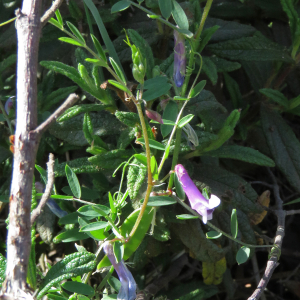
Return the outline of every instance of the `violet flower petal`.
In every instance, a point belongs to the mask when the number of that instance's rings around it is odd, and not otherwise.
[[[185,44],[185,40],[184,35],[180,34],[178,31],[174,30],[174,40],[175,44],[174,51],[174,73],[173,75],[175,83],[177,87],[181,87],[183,85],[186,69],[186,61]]]
[[[126,266],[124,261],[123,259],[118,263],[117,264],[116,259],[113,252],[113,245],[108,241],[103,244],[103,248],[107,256],[115,269],[117,273],[121,283],[121,287],[118,294],[117,299],[120,300],[134,300],[136,297],[136,283],[131,273]]]
[[[196,186],[189,176],[187,172],[184,167],[180,164],[175,166],[175,172],[191,204],[191,208],[197,211],[202,217],[203,224],[207,224],[207,220],[211,220],[214,209],[216,207],[220,204],[220,200],[216,195],[211,195],[211,198],[209,200],[205,198]]]

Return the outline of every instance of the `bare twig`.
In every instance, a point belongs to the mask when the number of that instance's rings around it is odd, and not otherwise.
[[[273,183],[273,189],[276,203],[278,210],[275,211],[278,221],[277,229],[276,234],[274,245],[275,247],[272,248],[270,256],[263,276],[258,285],[256,289],[253,293],[247,300],[256,300],[260,298],[268,283],[275,269],[278,265],[278,261],[279,259],[284,235],[285,223],[285,218],[286,214],[282,207],[283,202],[280,195],[279,187],[277,183],[276,178],[272,172],[268,168],[268,171],[272,179]]]
[[[300,210],[288,210],[290,211],[286,211],[286,215],[291,215],[300,214]]]
[[[44,14],[41,18],[41,26],[44,27],[48,21],[54,14],[56,10],[60,7],[63,1],[64,0],[55,0],[52,4],[52,5]]]
[[[70,107],[79,100],[79,96],[74,93],[72,94],[70,94],[63,104],[45,121],[36,128],[32,133],[34,133],[38,136],[42,136],[41,135],[54,121]]]
[[[37,207],[32,211],[31,218],[31,226],[33,225],[37,218],[40,214],[43,208],[51,195],[51,193],[53,186],[55,178],[54,171],[54,162],[55,164],[54,156],[51,152],[49,155],[49,160],[47,164],[47,170],[48,178],[46,188],[44,193]]]
[[[259,284],[260,278],[260,273],[257,260],[256,254],[255,252],[251,259],[253,269],[254,273],[255,280],[257,285]],[[262,291],[261,298],[262,300],[266,300],[266,297],[264,293]]]

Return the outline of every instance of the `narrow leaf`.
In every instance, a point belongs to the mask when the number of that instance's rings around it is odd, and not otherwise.
[[[104,51],[100,43],[96,37],[92,34],[91,33],[91,37],[93,41],[95,47],[100,57],[105,61],[106,61],[106,56]]]
[[[74,293],[78,293],[86,295],[93,296],[95,292],[93,288],[87,284],[75,281],[67,281],[62,284],[62,287],[70,292]]]
[[[123,259],[124,253],[124,245],[120,242],[116,241],[113,245],[113,251],[116,258],[117,263],[118,263]]]
[[[77,41],[72,38],[66,37],[62,37],[58,39],[60,40],[60,41],[68,43],[74,45],[82,47],[83,45],[83,44]]]
[[[73,170],[67,165],[65,167],[65,171],[69,185],[71,189],[73,194],[76,198],[80,198],[81,196],[81,188],[77,177]]]
[[[187,214],[182,214],[180,215],[176,215],[176,218],[182,220],[197,219],[198,219],[198,217],[193,215]]]
[[[190,93],[190,98],[193,98],[200,94],[201,90],[202,91],[206,84],[206,80],[203,80],[197,84],[192,90]]]
[[[165,150],[165,146],[162,144],[154,140],[150,139],[149,140],[149,144],[150,148],[152,148],[160,150]],[[136,140],[138,141],[138,142],[144,145],[145,143],[145,142],[144,138],[140,138]]]
[[[82,227],[81,227],[79,231],[82,232],[88,232],[97,230],[105,228],[109,225],[108,222],[98,221],[99,222],[95,222],[89,223],[89,224]]]
[[[169,197],[165,196],[152,196],[154,197],[149,197],[149,200],[147,204],[149,206],[155,206],[155,207],[159,206],[163,206],[175,204],[177,203],[177,201]]]
[[[71,23],[67,21],[68,22],[66,22],[69,28],[72,32],[77,38],[77,39],[81,41],[84,46],[86,44],[85,40],[78,29]]]
[[[216,239],[222,236],[222,233],[220,233],[216,231],[210,231],[206,233],[206,237],[209,239]]]
[[[238,233],[238,226],[237,213],[236,209],[232,209],[231,220],[231,233],[234,238],[236,238]]]
[[[124,85],[114,80],[108,80],[108,82],[116,87],[121,90],[129,94],[131,94],[131,91]]]
[[[109,60],[114,70],[118,76],[124,83],[125,84],[126,84],[126,80],[122,71],[118,65],[111,56],[110,58],[109,56]]]
[[[183,127],[193,119],[194,115],[190,114],[186,116],[181,119],[178,123],[178,127],[181,128]]]
[[[63,26],[63,19],[61,15],[59,10],[57,9],[55,12],[56,17],[58,21],[61,26],[62,28]]]

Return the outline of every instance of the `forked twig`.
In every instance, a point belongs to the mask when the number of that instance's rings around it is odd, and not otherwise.
[[[41,25],[43,28],[48,21],[54,14],[56,10],[60,7],[63,1],[64,0],[55,0],[52,4],[51,6],[44,14],[41,18]]]

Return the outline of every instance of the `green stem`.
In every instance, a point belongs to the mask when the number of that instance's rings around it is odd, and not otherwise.
[[[172,165],[171,170],[175,170],[174,169],[178,161],[179,154],[180,150],[181,137],[182,129],[180,128],[178,128],[176,132],[176,135],[175,146],[173,154]],[[169,182],[168,185],[168,190],[171,190],[173,186],[174,176],[175,176],[173,172],[170,176]]]
[[[11,19],[0,24],[0,27],[10,23],[10,22],[14,22],[12,21],[16,20],[17,17],[15,17]]]
[[[7,114],[3,105],[2,101],[0,99],[0,109],[2,112],[3,116],[5,119],[8,125],[11,135],[15,134],[14,133],[14,131],[10,120],[8,115]]]
[[[207,225],[210,227],[223,235],[237,243],[250,248],[259,248],[272,247],[275,245],[256,245],[248,244],[234,238],[211,223],[208,220]],[[202,221],[202,216],[195,211],[177,197],[176,196],[172,196],[177,202],[185,208],[191,213],[196,216]]]
[[[179,122],[183,111],[185,106],[186,105],[188,101],[185,101],[185,102],[182,107],[177,117],[176,122],[171,133],[170,137],[166,146],[166,148],[170,146],[172,140],[177,128],[178,122]],[[161,160],[160,164],[158,168],[158,175],[159,175],[162,169],[164,163],[167,157],[166,152],[167,151],[165,151]]]
[[[150,150],[149,141],[147,130],[144,117],[142,110],[141,105],[138,101],[140,100],[137,100],[133,99],[136,105],[140,120],[142,128],[144,138],[145,142],[146,153],[147,161],[148,182],[148,184],[144,201],[137,219],[132,230],[131,231],[129,237],[132,237],[137,229],[140,222],[146,209],[147,205],[153,185],[153,182],[151,170],[151,154]]]
[[[197,43],[199,43],[199,39],[201,35],[202,31],[204,27],[205,22],[208,16],[208,14],[210,10],[213,0],[208,0],[205,6],[202,16],[200,24],[197,31],[195,35],[195,40],[196,38]]]

